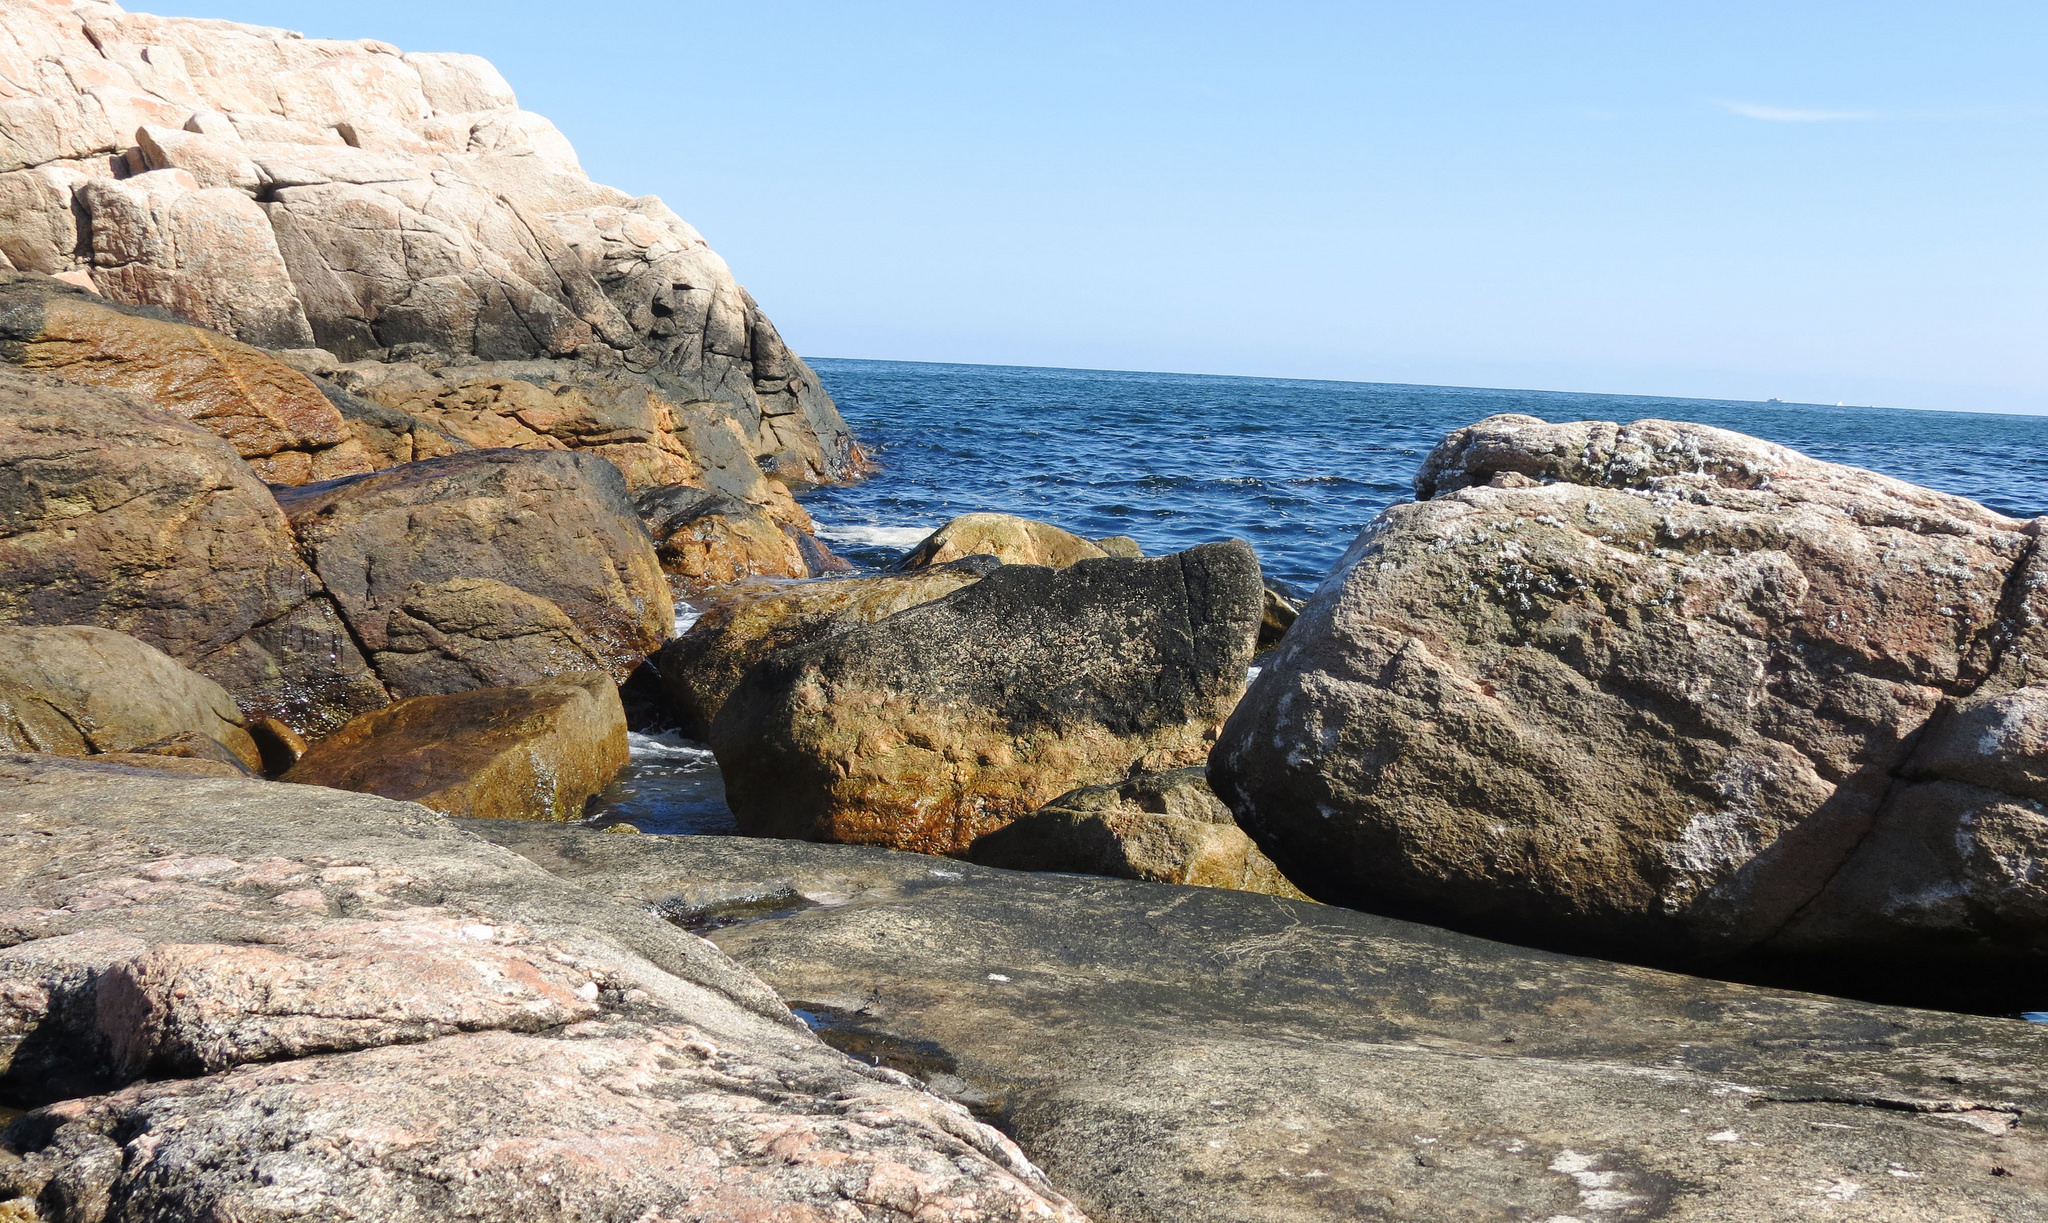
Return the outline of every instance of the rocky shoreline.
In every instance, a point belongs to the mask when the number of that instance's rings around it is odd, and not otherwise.
[[[1298,606],[1236,539],[1151,558],[1134,542],[991,513],[955,518],[882,570],[851,567],[817,539],[797,494],[868,470],[829,395],[698,234],[665,207],[588,181],[567,142],[482,60],[47,0],[0,11],[0,1106],[0,1219],[1231,1220],[2048,1219],[2047,1029],[2002,1016],[2048,1000],[2048,571],[2036,522],[1712,427],[1489,418],[1449,435],[1311,598]],[[743,837],[660,837],[579,822],[654,726],[709,743]]]

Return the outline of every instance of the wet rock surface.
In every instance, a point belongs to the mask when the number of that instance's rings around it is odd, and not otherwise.
[[[978,864],[1016,870],[1070,872],[1264,893],[1307,900],[1237,825],[1231,813],[1209,789],[1201,765],[1155,773],[1139,773],[1115,783],[1085,787],[1058,797],[1032,813],[975,840],[966,857]]]
[[[278,783],[172,778],[50,757],[0,757],[0,869],[9,906],[0,916],[0,1101],[35,1107],[0,1138],[0,1200],[17,1217],[78,1221],[178,1218],[579,1219],[692,1218],[1081,1220],[1003,1137],[897,1075],[855,1064],[814,1039],[750,973],[673,925],[560,880],[410,804]]]
[[[422,805],[447,815],[560,820],[581,818],[587,802],[606,787],[628,762],[627,723],[617,688],[604,673],[586,672],[516,686],[410,698],[363,716],[311,747],[280,780],[371,794]]]
[[[654,550],[615,467],[594,456],[576,452],[496,450],[461,453],[345,480],[280,491],[279,498],[304,550],[394,697],[508,686],[567,672],[601,670],[620,683],[672,634],[674,610]]]
[[[1211,759],[1210,780],[1273,859],[1314,895],[1563,945],[1684,962],[1752,962],[1800,972],[1864,972],[1880,985],[1946,998],[1987,982],[2037,979],[2048,961],[2038,864],[2048,855],[2048,819],[2029,781],[2040,744],[2022,728],[2048,660],[2048,574],[2039,555],[2039,529],[1965,501],[1717,429],[1666,422],[1560,424],[1506,415],[1451,434],[1417,475],[1418,502],[1389,509],[1361,537],[1251,686]]]
[[[274,716],[302,731],[324,731],[388,700],[315,576],[300,559],[284,517],[270,493],[228,443],[183,418],[121,392],[0,366],[0,623],[45,626],[86,624],[128,633],[226,688],[250,717]]]
[[[711,727],[711,740],[741,832],[887,846],[962,855],[974,840],[1076,787],[1122,778],[1135,768],[1171,768],[1199,762],[1241,691],[1260,612],[1259,566],[1248,545],[1233,540],[1151,560],[1090,559],[1063,570],[1008,564],[949,596],[803,646],[778,651],[745,673]]]
[[[883,575],[781,585],[760,583],[723,591],[709,600],[691,629],[664,646],[655,660],[670,714],[683,734],[698,741],[708,739],[712,722],[747,670],[779,650],[806,644],[940,598],[975,582],[999,565],[993,558],[972,557],[912,573]]]
[[[723,838],[611,837],[557,826],[475,825],[547,869],[698,927],[778,990],[833,1043],[920,1075],[1004,1126],[1064,1191],[1101,1221],[1458,1220],[1710,1218],[1761,1223],[1794,1218],[1987,1221],[2035,1217],[2048,1194],[2048,1135],[2040,1126],[2048,1029],[2013,1021],[1864,1005],[1532,951],[1346,910],[1211,889],[1015,873],[865,848]]]

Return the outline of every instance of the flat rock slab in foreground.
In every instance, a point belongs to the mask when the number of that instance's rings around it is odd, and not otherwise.
[[[812,1038],[758,981],[705,944],[646,913],[574,887],[410,804],[278,782],[170,779],[116,767],[13,754],[0,760],[0,1104],[44,1106],[10,1127],[0,1148],[0,1218],[92,1223],[104,1220],[487,1219],[508,1223],[774,1219],[805,1223],[1080,1220],[1000,1135],[898,1076],[860,1066]]]
[[[554,872],[711,928],[718,945],[823,1024],[833,1043],[915,1071],[1005,1125],[1054,1183],[1102,1222],[1506,1220],[2034,1220],[2048,1217],[2048,1031],[2013,1021],[1871,1006],[1519,949],[1365,914],[1240,893],[1074,877],[1025,875],[863,848],[721,838],[616,837],[550,826],[485,824],[476,827]]]

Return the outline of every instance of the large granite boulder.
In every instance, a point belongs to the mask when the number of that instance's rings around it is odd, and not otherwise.
[[[620,683],[673,633],[674,609],[652,545],[616,468],[589,453],[561,451],[490,450],[459,453],[363,476],[280,491],[278,496],[303,549],[394,698],[509,686],[564,673],[598,670]]]
[[[291,485],[367,472],[375,465],[360,442],[351,437],[342,414],[307,375],[257,349],[151,308],[122,306],[43,276],[0,272],[0,360],[77,381],[131,392],[160,408],[176,412],[227,440],[267,483]]]
[[[1968,502],[1718,429],[1666,422],[1552,424],[1504,415],[1451,434],[1420,468],[1416,502],[1389,509],[1353,545],[1234,713],[1210,762],[1211,783],[1277,863],[1314,895],[1572,946],[1677,959],[1794,956],[1821,970],[1863,961],[1893,982],[1914,971],[2037,973],[2048,967],[2048,896],[2038,864],[2048,857],[2038,739],[2024,729],[2048,678],[2048,569],[2039,551],[2040,529]]]
[[[0,1137],[0,1211],[12,1218],[62,1220],[355,1218],[385,1220],[858,1219],[902,1223],[1081,1222],[1006,1138],[897,1073],[860,1065],[812,1037],[759,981],[706,944],[640,909],[567,884],[417,806],[301,785],[162,777],[48,757],[0,758],[0,876],[9,880],[0,936],[0,1104],[35,1108]]]
[[[1064,568],[1082,560],[1112,555],[1103,546],[1053,525],[1012,515],[995,513],[971,513],[949,520],[899,560],[898,568],[912,570],[941,565],[973,555],[993,556],[1004,564],[1020,564]],[[1135,550],[1118,545],[1120,555]]]
[[[1158,772],[1139,772],[1117,782],[1081,788],[1058,797],[1036,811],[975,840],[966,856],[978,864],[1016,870],[1080,873],[1262,893],[1307,900],[1237,825],[1231,812],[1210,791],[1201,765]]]
[[[817,641],[848,629],[875,622],[909,608],[937,600],[979,580],[999,565],[992,557],[973,557],[910,573],[787,584],[754,583],[726,591],[707,603],[690,629],[663,647],[655,661],[671,719],[685,736],[704,741],[721,708],[748,669],[777,651]]]
[[[751,834],[843,841],[963,855],[973,841],[1078,786],[1113,781],[1138,768],[1166,769],[1200,761],[1242,690],[1262,605],[1258,563],[1247,544],[1230,540],[1151,560],[1091,559],[1062,570],[1007,564],[951,595],[803,646],[779,650],[746,672],[712,724],[710,737],[740,829]]]
[[[228,443],[179,417],[118,392],[0,366],[0,624],[92,625],[133,635],[224,687],[250,717],[277,717],[300,731],[323,732],[388,701],[316,578],[300,559],[284,516],[268,491]]]
[[[1097,1219],[1126,1223],[1473,1223],[1710,1219],[1741,1223],[1819,1219],[1986,1223],[2039,1218],[2048,1195],[2048,1028],[2011,1020],[1872,1006],[1537,952],[1346,910],[1214,889],[1001,871],[866,848],[713,837],[613,837],[558,825],[478,827],[552,872],[700,930],[784,995],[834,1045],[916,1076],[1003,1125],[1056,1184]]]
[[[322,347],[345,361],[432,353],[494,361],[552,358],[672,379],[683,401],[717,404],[771,474],[799,481],[834,481],[854,474],[862,462],[831,400],[702,236],[662,204],[589,181],[567,140],[546,119],[523,110],[497,70],[473,55],[405,54],[382,42],[318,40],[259,26],[124,13],[115,4],[27,0],[7,7],[0,42],[0,252],[9,267],[80,280],[123,302],[158,305],[249,343],[272,348]]]
[[[582,818],[586,806],[628,763],[627,719],[617,686],[602,672],[568,674],[523,685],[408,698],[362,716],[311,747],[280,779],[414,802],[444,814],[469,817],[567,820]]]
[[[247,720],[225,688],[189,670],[155,648],[122,633],[86,626],[0,627],[0,750],[77,756],[126,752],[189,736],[216,743],[249,769],[262,769],[265,760],[246,727]]]

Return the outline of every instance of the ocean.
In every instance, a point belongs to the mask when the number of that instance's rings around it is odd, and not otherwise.
[[[854,563],[883,566],[957,513],[998,510],[1048,521],[1087,536],[1130,535],[1155,555],[1218,539],[1242,537],[1256,549],[1269,578],[1301,591],[1316,586],[1361,529],[1381,510],[1409,496],[1416,466],[1448,431],[1491,415],[1514,412],[1551,420],[1668,418],[1725,427],[1972,499],[2017,518],[2048,514],[2048,418],[1873,408],[1174,374],[821,359],[812,363],[880,470],[861,484],[800,494],[823,539]],[[665,735],[634,735],[634,765],[599,801],[597,823],[630,822],[648,832],[715,833],[734,831],[714,761],[703,747]]]

